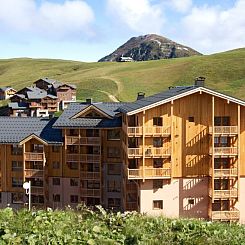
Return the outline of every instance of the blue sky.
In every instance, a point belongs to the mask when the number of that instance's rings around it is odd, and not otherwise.
[[[209,54],[245,46],[245,0],[121,0],[0,0],[0,58],[26,57],[39,58],[53,58],[86,61],[95,61],[113,51],[131,37],[152,33],[161,35],[191,47],[205,54]]]

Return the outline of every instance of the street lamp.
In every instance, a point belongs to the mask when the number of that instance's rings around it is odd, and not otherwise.
[[[31,181],[23,183],[23,188],[25,189],[26,193],[29,197],[29,212],[31,209]]]

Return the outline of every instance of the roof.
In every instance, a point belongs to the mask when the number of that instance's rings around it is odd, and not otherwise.
[[[47,97],[49,97],[53,99],[57,99],[57,97],[53,95],[49,94],[44,90],[40,90],[42,91],[27,92],[27,98],[30,99],[41,99]]]
[[[54,127],[61,128],[71,127],[75,127],[96,128],[104,128],[117,127],[121,127],[122,121],[121,123],[121,118],[116,116],[119,113],[118,108],[121,106],[125,105],[127,103],[107,102],[102,102],[98,103],[94,103],[90,104],[82,103],[71,103],[67,109],[65,109],[61,116],[58,119],[54,125]],[[97,108],[101,111],[110,116],[112,118],[88,118],[84,117],[84,118],[80,117],[74,118],[75,115],[89,107],[90,106]]]
[[[28,107],[27,103],[23,102],[10,102],[12,103],[8,103],[8,107],[14,109],[20,109],[18,110],[23,109],[21,110],[28,108]]]
[[[26,138],[32,135],[34,135],[38,137],[49,144],[62,144],[62,133],[60,129],[53,128],[53,125],[58,118],[54,118],[50,120],[46,118],[28,117],[0,117],[0,144],[4,144],[8,143],[10,144],[19,143]]]
[[[146,110],[151,108],[180,98],[194,93],[200,92],[204,92],[230,101],[245,106],[245,101],[226,95],[207,88],[193,85],[194,86],[179,86],[171,88],[169,90],[147,97],[140,99],[136,101],[123,106],[119,108],[119,111],[127,114],[130,115],[137,113],[141,111]]]
[[[63,83],[59,81],[52,79],[46,78],[42,78],[38,80],[33,83],[36,83],[41,80],[45,82],[50,85],[51,85],[55,88],[60,88],[58,87],[63,86],[65,85],[70,87],[74,89],[76,89],[76,85],[71,84],[67,83]]]
[[[11,87],[7,86],[6,87],[2,87],[1,86],[0,91],[6,92],[4,91],[12,90],[17,91]]]

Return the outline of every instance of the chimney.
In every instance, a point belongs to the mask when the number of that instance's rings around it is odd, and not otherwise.
[[[202,76],[198,77],[195,79],[195,86],[200,87],[204,87],[205,85],[205,77],[200,77]]]
[[[143,92],[138,92],[137,96],[137,100],[143,99],[145,97],[145,93]]]
[[[91,105],[92,103],[92,98],[87,98],[86,100],[86,104],[87,104]]]

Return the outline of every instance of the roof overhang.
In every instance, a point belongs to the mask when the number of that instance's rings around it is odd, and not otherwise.
[[[48,145],[48,143],[36,135],[34,134],[32,134],[28,136],[19,142],[20,145],[22,145],[29,141],[29,140],[34,139],[38,140],[40,142],[45,145]]]
[[[107,118],[112,119],[112,117],[106,113],[95,106],[93,105],[89,105],[89,106],[85,108],[76,114],[71,117],[71,119],[75,119],[81,116],[87,112],[92,109],[93,110],[95,110],[99,114]]]
[[[175,100],[182,98],[186,96],[191,95],[198,92],[202,92],[218,97],[240,105],[245,106],[245,101],[229,96],[215,91],[204,87],[198,87],[194,89],[169,98],[164,100],[159,101],[146,106],[140,108],[126,113],[128,115],[133,115],[140,112],[150,109],[163,104],[168,103]]]

